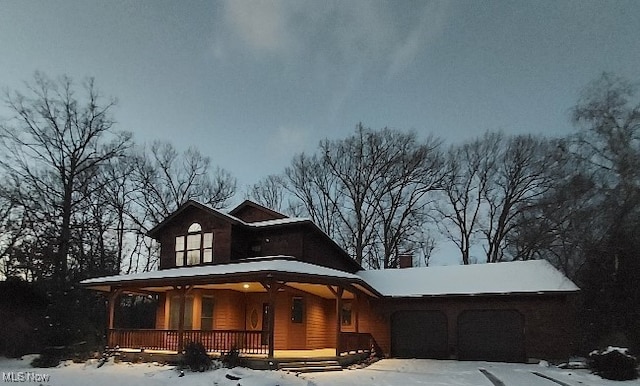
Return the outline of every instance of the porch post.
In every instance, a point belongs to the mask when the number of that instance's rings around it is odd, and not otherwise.
[[[338,287],[336,294],[336,356],[340,356],[341,341],[341,337],[342,311],[342,297],[344,290],[342,287]]]
[[[108,321],[107,325],[109,330],[113,329],[114,327],[115,305],[115,303],[120,293],[120,292],[119,288],[109,294],[108,299],[108,312],[107,321]]]
[[[275,281],[270,281],[269,286],[269,301],[268,318],[269,332],[268,341],[268,358],[274,358],[275,334],[275,315],[276,309],[275,309],[278,286],[273,282]]]
[[[360,301],[358,294],[354,290],[353,294],[354,298],[352,304],[352,310],[354,321],[355,332],[359,334],[359,299]]]
[[[107,344],[110,348],[112,344],[111,340],[112,338],[112,332],[110,332],[114,329],[115,319],[115,304],[118,298],[122,291],[122,289],[117,289],[110,293],[107,300],[108,307],[107,324]]]
[[[185,310],[186,290],[186,286],[181,286],[179,294],[180,299],[179,312],[178,335],[177,349],[180,353],[184,347],[184,322]]]
[[[280,283],[276,281],[271,277],[265,281],[261,281],[261,285],[268,291],[268,315],[267,313],[269,330],[268,333],[268,358],[274,358],[275,334],[275,323],[276,301],[277,293],[280,287],[286,283]]]

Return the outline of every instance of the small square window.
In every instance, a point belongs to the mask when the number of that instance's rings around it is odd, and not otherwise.
[[[292,300],[291,317],[291,321],[294,323],[303,323],[304,311],[304,305],[303,298],[299,297],[294,297]]]
[[[213,260],[212,249],[204,249],[203,252],[203,263],[209,263],[213,262]]]

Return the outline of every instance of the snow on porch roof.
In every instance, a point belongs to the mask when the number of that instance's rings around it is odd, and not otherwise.
[[[354,274],[295,260],[289,256],[268,256],[270,257],[259,258],[254,261],[247,261],[236,263],[200,266],[191,266],[124,275],[117,275],[83,280],[81,284],[88,287],[95,287],[103,285],[124,284],[144,284],[144,282],[152,281],[156,282],[160,280],[189,279],[221,277],[227,275],[247,274],[265,272],[279,272],[331,278],[336,279],[344,279],[352,281],[363,281],[360,277]]]
[[[360,271],[356,274],[384,296],[397,297],[412,297],[458,295],[484,295],[575,292],[580,290],[576,285],[548,262],[544,260],[524,261],[468,265],[423,267],[369,271]]]

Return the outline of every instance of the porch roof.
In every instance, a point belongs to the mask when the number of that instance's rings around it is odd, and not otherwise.
[[[356,273],[384,296],[395,297],[465,296],[531,294],[553,294],[577,292],[579,288],[568,278],[545,260],[535,260],[531,261],[522,261],[452,266],[419,267],[411,268],[362,271]]]
[[[375,296],[380,296],[378,292],[366,283],[360,276],[346,272],[299,261],[290,256],[269,256],[260,258],[249,259],[236,263],[199,266],[191,266],[131,274],[101,277],[83,280],[80,284],[88,288],[106,291],[110,291],[112,287],[161,287],[173,285],[207,284],[216,283],[234,283],[246,281],[260,281],[270,278],[281,280],[299,281],[304,283],[341,285],[352,284]]]

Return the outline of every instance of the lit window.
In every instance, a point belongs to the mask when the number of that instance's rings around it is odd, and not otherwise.
[[[204,263],[213,263],[213,232],[202,233],[202,229],[199,223],[193,223],[188,229],[188,234],[185,236],[176,236],[175,250],[176,266],[193,265]]]
[[[202,229],[199,223],[193,223],[188,229],[188,233],[192,233],[201,232],[202,230]]]
[[[184,243],[185,237],[183,236],[180,236],[176,237],[175,247],[176,255],[176,266],[183,266],[184,264]]]

